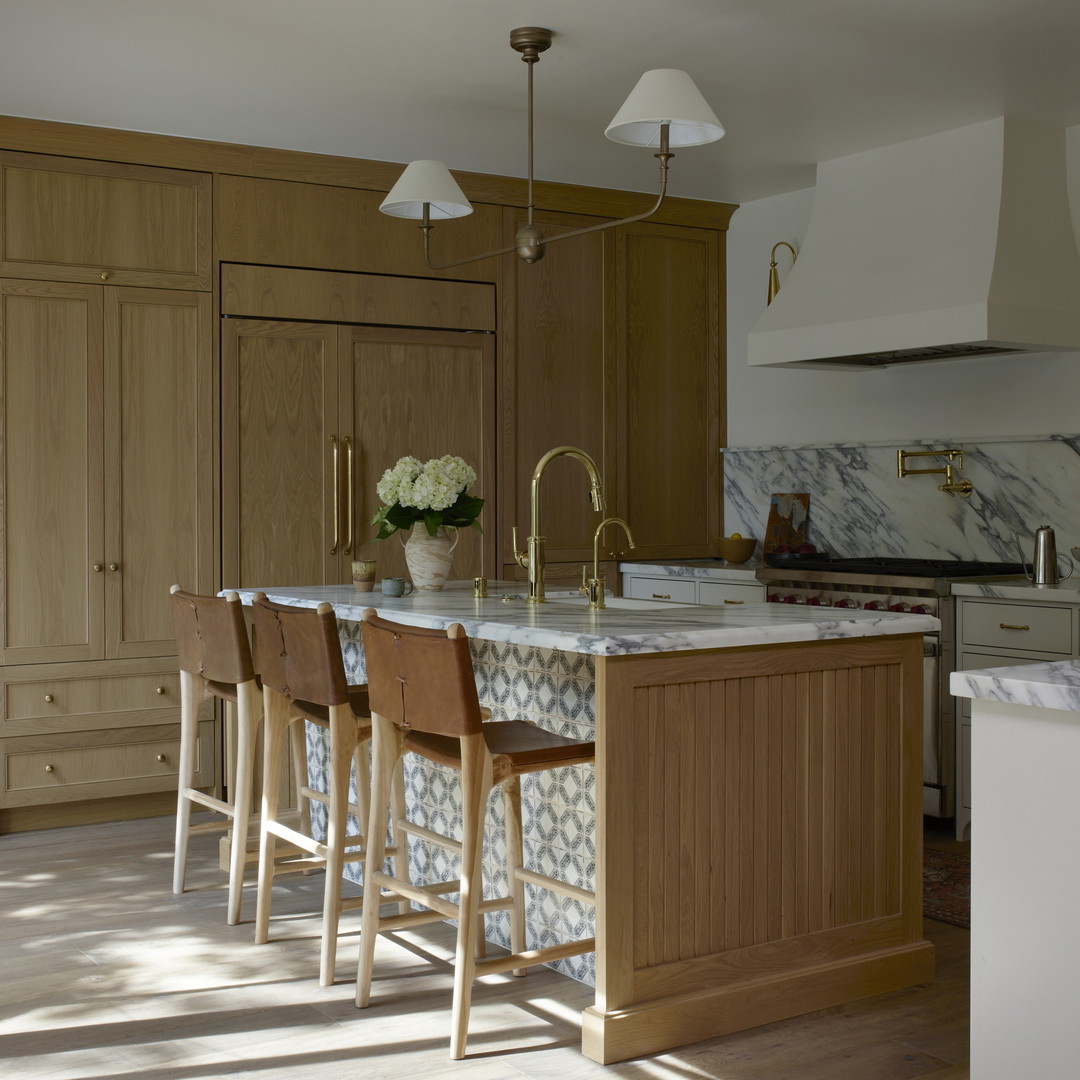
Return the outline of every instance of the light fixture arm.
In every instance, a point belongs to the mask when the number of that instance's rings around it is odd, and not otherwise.
[[[767,306],[772,302],[779,290],[780,286],[777,268],[776,253],[779,247],[787,247],[792,256],[792,267],[797,259],[797,252],[793,245],[785,241],[780,241],[773,245],[770,257],[769,286],[768,291]]]

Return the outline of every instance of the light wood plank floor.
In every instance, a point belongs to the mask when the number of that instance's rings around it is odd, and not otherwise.
[[[252,945],[253,895],[246,896],[243,926],[224,925],[225,879],[215,866],[216,837],[194,839],[188,894],[175,898],[170,891],[172,821],[161,818],[0,836],[0,1078],[206,1080],[250,1076],[264,1080],[423,1080],[461,1075],[473,1080],[586,1080],[608,1076],[644,1080],[891,1080],[910,1077],[967,1078],[967,931],[928,921],[926,934],[938,948],[938,979],[930,986],[905,990],[643,1059],[602,1068],[579,1054],[579,1011],[591,1001],[590,989],[538,967],[524,980],[493,976],[477,987],[468,1060],[453,1063],[447,1057],[452,940],[444,925],[378,944],[375,1005],[359,1012],[352,1002],[358,911],[346,914],[337,986],[318,987],[318,922],[303,912],[318,908],[322,877],[278,879],[271,943]],[[419,953],[420,944],[442,958],[433,966]]]

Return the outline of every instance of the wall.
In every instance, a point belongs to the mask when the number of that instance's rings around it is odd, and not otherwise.
[[[762,536],[770,491],[810,491],[810,539],[843,555],[898,554],[968,558],[1008,558],[1014,548],[1013,529],[1026,533],[1043,523],[1057,527],[1059,550],[1080,539],[1080,456],[1070,435],[1080,430],[1080,354],[1048,354],[953,361],[867,371],[818,371],[748,367],[746,337],[766,306],[769,251],[778,239],[800,244],[811,213],[812,188],[744,204],[734,215],[728,235],[728,446],[736,449],[774,447],[804,448],[800,451],[725,454],[725,531]],[[962,446],[966,452],[964,472],[977,486],[969,501],[936,492],[940,477],[895,477],[896,448]],[[1074,222],[1080,223],[1080,126],[1067,132],[1070,196]],[[783,249],[778,256],[782,280],[788,266]]]

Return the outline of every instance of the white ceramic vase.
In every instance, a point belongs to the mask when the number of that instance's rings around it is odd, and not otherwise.
[[[418,522],[410,531],[409,539],[404,545],[406,560],[412,581],[416,589],[422,591],[437,591],[442,590],[451,572],[453,551],[459,541],[458,530],[440,526],[436,536],[431,536],[422,522]]]

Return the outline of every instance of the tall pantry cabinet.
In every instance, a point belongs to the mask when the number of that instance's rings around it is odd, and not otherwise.
[[[200,174],[26,154],[2,154],[3,233],[0,243],[0,376],[3,427],[0,658],[0,810],[174,789],[179,703],[173,632],[167,598],[170,583],[207,591],[213,584],[213,357],[209,257],[209,181]],[[214,781],[210,730],[201,739],[200,782]]]

